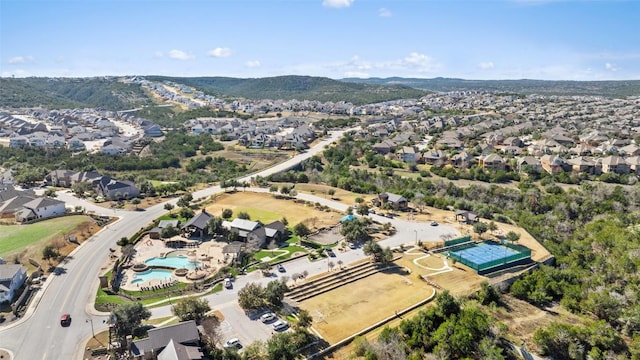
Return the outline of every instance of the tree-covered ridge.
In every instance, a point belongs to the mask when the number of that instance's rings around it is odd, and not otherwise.
[[[148,104],[152,102],[138,84],[126,84],[110,78],[0,78],[0,106],[11,107],[43,107],[53,109],[85,107],[102,108],[109,110],[120,110],[129,109],[142,104]]]
[[[170,81],[183,84],[197,88],[205,93],[219,97],[238,97],[250,99],[256,99],[313,100],[323,102],[331,101],[336,102],[343,101],[359,105],[384,101],[411,98],[418,98],[425,95],[426,91],[414,89],[403,85],[379,85],[348,83],[321,77],[299,76],[282,76],[263,78],[242,79],[219,77],[178,78],[172,77],[148,76],[147,79],[154,81]]]
[[[389,85],[395,84],[408,86],[418,89],[443,92],[476,90],[483,91],[523,94],[564,95],[594,95],[615,97],[636,96],[640,95],[640,81],[636,80],[610,81],[568,81],[534,80],[525,79],[519,80],[472,80],[449,78],[437,78],[427,79],[392,77],[390,78],[370,78],[366,79],[354,78],[346,78],[341,81],[366,84]]]

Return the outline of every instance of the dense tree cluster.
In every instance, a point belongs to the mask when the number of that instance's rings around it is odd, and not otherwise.
[[[374,342],[369,342],[362,339],[356,340],[355,355],[362,356],[368,359],[427,359],[426,354],[433,354],[442,359],[490,359],[495,360],[506,359],[505,352],[500,341],[501,335],[491,318],[486,314],[475,304],[468,302],[461,303],[450,295],[447,290],[436,296],[436,306],[430,307],[412,318],[403,320],[397,328],[385,328]]]

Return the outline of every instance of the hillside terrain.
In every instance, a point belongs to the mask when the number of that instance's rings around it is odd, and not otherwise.
[[[151,102],[138,85],[121,83],[114,78],[0,78],[0,107],[34,107],[57,108],[98,107],[110,110],[122,110]]]
[[[211,95],[219,97],[237,97],[251,99],[313,100],[322,102],[331,101],[336,102],[341,101],[350,102],[357,105],[407,98],[416,98],[426,95],[425,91],[412,88],[408,86],[396,84],[361,84],[349,82],[343,82],[327,78],[304,76],[282,76],[263,78],[255,78],[245,79],[222,77],[206,77],[184,78],[153,76],[148,76],[147,79],[154,81],[162,81],[166,80],[191,86]]]
[[[370,78],[366,79],[352,78],[346,78],[341,81],[364,84],[389,85],[403,85],[425,90],[441,92],[477,90],[496,92],[506,92],[522,94],[568,95],[595,95],[617,97],[640,95],[640,81],[636,80],[620,81],[556,81],[523,79],[519,80],[470,80],[450,78],[435,78],[431,79],[411,78],[393,77],[389,78]]]

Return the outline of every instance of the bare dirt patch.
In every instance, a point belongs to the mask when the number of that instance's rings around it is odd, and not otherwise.
[[[274,195],[249,192],[238,192],[234,193],[227,193],[216,196],[214,202],[206,207],[207,212],[219,216],[223,209],[232,209],[235,217],[239,211],[245,211],[250,214],[253,220],[259,220],[266,223],[286,217],[290,226],[303,222],[312,230],[335,225],[339,220],[341,214],[331,211],[322,211],[312,206],[292,200],[282,199],[278,199]]]
[[[313,327],[330,343],[334,343],[347,337],[381,320],[393,315],[397,311],[404,309],[432,295],[434,289],[424,282],[411,275],[403,275],[398,272],[383,272],[365,278],[304,301],[300,304],[301,308],[308,310],[313,317]]]

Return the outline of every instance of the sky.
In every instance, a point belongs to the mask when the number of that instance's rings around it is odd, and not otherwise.
[[[337,79],[349,77],[411,77],[422,78],[451,77],[468,79],[615,80],[640,80],[640,0],[579,1],[536,0],[78,0],[0,0],[0,76],[82,77],[112,75],[218,76],[253,78],[286,75],[322,76]]]

